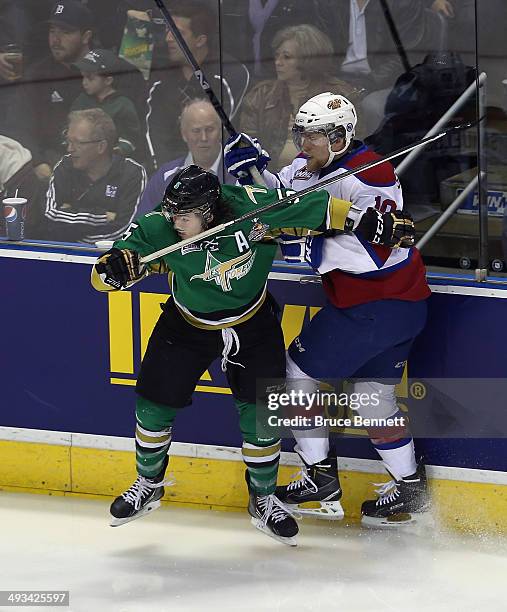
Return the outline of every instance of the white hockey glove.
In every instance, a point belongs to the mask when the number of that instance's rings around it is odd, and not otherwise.
[[[252,180],[249,170],[255,166],[261,174],[265,170],[271,158],[267,152],[263,150],[257,138],[252,138],[243,133],[239,133],[230,137],[226,143],[224,149],[224,162],[228,172],[236,178],[243,185],[248,184],[252,184]]]
[[[310,235],[299,237],[285,234],[281,234],[278,238],[278,240],[284,260],[290,263],[308,263],[314,270],[318,270],[322,260],[322,251],[324,243],[324,235],[318,235],[314,236]]]

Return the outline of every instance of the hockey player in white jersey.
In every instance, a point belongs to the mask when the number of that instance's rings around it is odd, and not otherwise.
[[[379,396],[378,405],[361,406],[358,411],[363,418],[388,418],[400,415],[395,396],[395,384],[399,382],[413,341],[423,328],[426,320],[426,300],[430,294],[421,257],[417,249],[369,245],[358,235],[336,234],[296,239],[288,236],[281,241],[282,251],[287,261],[307,261],[321,276],[327,302],[289,347],[287,358],[287,378],[290,389],[314,393],[322,380],[355,380],[354,392]],[[353,104],[342,96],[328,92],[312,97],[298,110],[293,128],[294,143],[301,152],[292,163],[277,173],[267,171],[269,157],[258,141],[243,134],[229,140],[225,148],[225,161],[228,171],[244,183],[249,181],[248,169],[255,165],[269,188],[286,187],[298,191],[377,159],[378,155],[354,138],[357,116]],[[379,497],[362,503],[362,523],[368,526],[397,526],[413,520],[413,515],[428,508],[429,502],[424,466],[416,464],[413,440],[407,427],[395,428],[368,429],[371,441],[393,480],[378,489]],[[341,491],[335,457],[330,454],[328,429],[322,428],[292,430],[297,442],[295,449],[304,463],[299,478],[286,486],[277,488],[277,495],[286,503],[296,507],[301,514],[330,519],[342,519]],[[325,187],[335,197],[352,202],[359,218],[369,205],[382,212],[400,210],[403,206],[402,189],[392,165],[387,162]],[[319,502],[320,507],[308,509],[306,502]],[[250,146],[244,147],[244,140],[250,140]]]

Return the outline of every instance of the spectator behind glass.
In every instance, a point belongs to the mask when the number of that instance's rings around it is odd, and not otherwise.
[[[47,18],[54,0],[0,0],[0,84],[2,84],[2,79],[11,82],[16,79],[16,73],[13,69],[12,58],[4,46],[14,44],[19,45],[23,56],[23,64],[26,66],[32,63],[35,58],[40,57],[42,48],[47,49],[47,36],[42,41],[36,25]]]
[[[45,214],[47,221],[46,238],[57,241],[94,243],[100,240],[113,240],[120,237],[136,215],[137,207],[146,183],[146,174],[144,168],[134,160],[112,154],[117,142],[116,128],[110,116],[101,109],[80,110],[70,113],[66,140],[68,153],[57,164],[51,177],[46,195]]]
[[[119,65],[116,55],[111,51],[103,49],[94,49],[85,55],[81,60],[77,61],[75,65],[81,72],[84,92],[79,95],[72,105],[71,110],[83,110],[93,108],[101,108],[113,119],[118,135],[118,147],[120,152],[125,155],[134,155],[141,136],[140,122],[134,104],[130,98],[116,91],[115,86],[115,72],[119,70]]]
[[[427,54],[422,63],[416,65],[398,78],[386,101],[385,108],[385,117],[377,131],[368,138],[368,144],[375,147],[376,152],[385,154],[422,138],[439,120],[473,81],[475,77],[475,69],[464,64],[459,54],[448,52]],[[462,139],[450,137],[441,141],[437,147],[428,147],[422,150],[410,166],[403,171],[402,182],[405,202],[414,207],[438,202],[440,193],[440,184],[442,180],[467,170],[475,165],[475,155],[463,148]],[[473,119],[475,112],[475,101],[472,97],[461,107],[459,117],[451,119],[450,124],[463,122],[463,117]]]
[[[166,160],[186,155],[186,147],[181,135],[176,117],[180,114],[185,102],[202,95],[202,89],[194,75],[192,68],[185,58],[171,32],[167,31],[166,36],[167,52],[170,65],[166,69],[153,71],[151,76],[154,81],[148,96],[147,131],[147,143],[156,168]],[[249,82],[249,72],[243,64],[224,54],[222,63],[224,70],[222,75],[216,52],[217,17],[207,5],[194,0],[185,0],[168,6],[175,23],[195,58],[205,73],[219,100],[223,91],[222,103],[228,116],[233,119],[240,105]]]
[[[161,202],[167,186],[176,172],[182,168],[194,163],[217,176],[222,183],[224,175],[222,153],[222,132],[220,119],[211,103],[206,99],[195,99],[190,101],[184,106],[180,118],[180,129],[182,138],[188,148],[187,155],[164,164],[159,169],[150,179],[141,200],[138,216],[145,214],[150,211]],[[225,172],[225,183],[235,184],[236,178]]]
[[[336,51],[335,63],[339,77],[354,84],[357,88],[365,90],[365,95],[361,103],[365,134],[371,134],[378,126],[383,116],[383,111],[386,98],[397,77],[406,70],[384,12],[381,0],[314,0],[316,24],[331,37]],[[435,43],[435,21],[428,19],[430,0],[386,0],[385,4],[393,21],[405,52],[409,52],[421,48],[427,53],[428,45]]]
[[[30,152],[19,143],[14,140],[0,134],[0,203],[4,198],[15,197],[22,197],[27,199],[28,203],[27,213],[25,221],[25,237],[32,237],[33,229],[36,224],[35,215],[40,194],[41,185],[34,173]],[[2,215],[0,219],[1,235],[5,235],[5,223]]]
[[[36,174],[38,178],[45,181],[49,179],[54,163],[60,158],[63,151],[61,147],[62,133],[71,104],[80,93],[80,74],[73,64],[90,50],[90,42],[92,35],[92,15],[86,7],[76,0],[61,0],[53,7],[49,20],[49,42],[50,54],[27,71],[18,108],[14,109],[13,130],[19,141],[31,151]]]
[[[278,169],[291,163],[298,153],[293,143],[291,130],[295,114],[304,101],[320,93],[327,91],[334,91],[357,103],[358,93],[353,86],[331,75],[333,48],[331,41],[325,34],[312,25],[303,24],[282,29],[275,36],[272,43],[277,78],[259,82],[245,97],[241,114],[241,130],[250,136],[259,138],[271,156],[273,168]]]

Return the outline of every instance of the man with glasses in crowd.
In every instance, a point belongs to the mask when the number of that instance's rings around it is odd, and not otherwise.
[[[71,112],[65,142],[68,153],[57,164],[51,176],[45,202],[46,238],[66,242],[84,242],[93,244],[97,241],[118,239],[135,217],[140,198],[146,184],[146,174],[144,168],[132,159],[114,155],[113,150],[117,143],[117,133],[112,119],[101,108]]]

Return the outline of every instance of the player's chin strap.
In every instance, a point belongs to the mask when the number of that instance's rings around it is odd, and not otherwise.
[[[338,151],[333,151],[331,146],[333,146],[328,137],[328,146],[329,156],[327,161],[322,168],[328,167],[336,158],[341,156],[345,154],[351,143],[352,139],[348,142],[346,140],[344,147]]]

